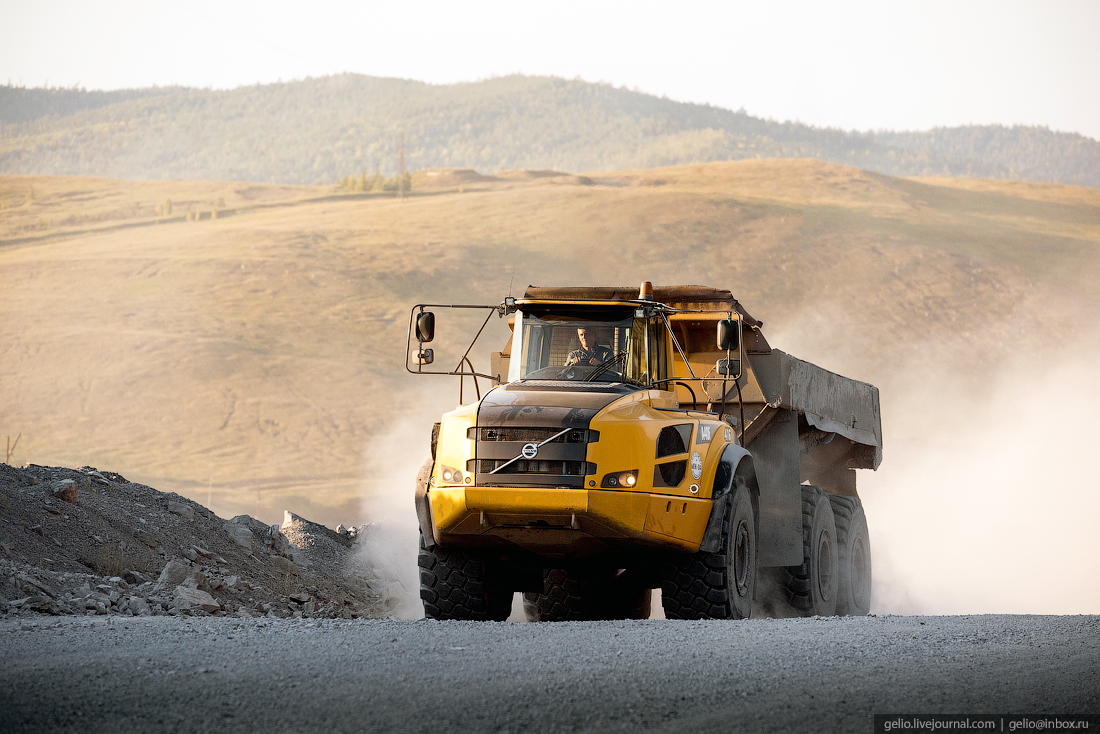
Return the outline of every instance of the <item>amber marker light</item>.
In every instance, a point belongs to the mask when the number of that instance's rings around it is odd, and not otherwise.
[[[612,473],[604,476],[601,484],[601,488],[616,488],[618,487],[631,488],[637,485],[638,470],[629,470],[631,471]]]
[[[638,300],[653,300],[653,286],[651,281],[644,281],[641,283]]]

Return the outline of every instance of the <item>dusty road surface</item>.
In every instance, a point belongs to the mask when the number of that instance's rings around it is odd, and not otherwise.
[[[141,618],[42,618],[0,621],[0,731],[143,732],[147,731],[336,732],[668,732],[871,731],[874,713],[1100,713],[1100,617],[973,616],[969,617],[883,617],[693,622],[662,621],[532,624],[367,620],[297,620],[166,617]]]

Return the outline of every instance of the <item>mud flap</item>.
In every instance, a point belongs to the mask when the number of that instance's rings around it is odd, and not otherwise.
[[[733,497],[734,480],[739,470],[748,470],[754,476],[745,478],[747,484],[755,479],[751,466],[751,457],[748,451],[738,445],[730,444],[725,449],[716,469],[712,492],[713,503],[709,520],[700,545],[700,552],[716,553],[720,551],[724,519]],[[748,456],[748,465],[742,468],[741,463]]]
[[[728,492],[721,497],[714,500],[710,516],[700,547],[700,552],[715,553],[719,552],[721,545],[723,522],[733,494]]]
[[[803,559],[802,509],[800,478],[800,451],[797,415],[792,411],[780,410],[771,424],[752,443],[752,454],[759,492],[758,521],[758,566],[763,567],[800,565]]]
[[[434,459],[428,456],[417,473],[414,502],[425,548],[433,548],[436,544],[428,496],[429,481],[434,467]]]

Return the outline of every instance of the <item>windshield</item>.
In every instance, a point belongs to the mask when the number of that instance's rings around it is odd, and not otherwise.
[[[520,349],[513,348],[508,380],[559,380],[627,383],[647,386],[651,381],[651,365],[663,364],[663,355],[656,354],[658,345],[663,346],[664,340],[654,338],[658,331],[644,318],[636,318],[634,308],[583,309],[555,308],[531,306],[526,310],[517,312],[515,334],[519,337]]]

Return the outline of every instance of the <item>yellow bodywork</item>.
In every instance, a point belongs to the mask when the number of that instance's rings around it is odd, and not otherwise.
[[[474,456],[476,442],[468,438],[468,429],[476,424],[477,404],[462,407],[443,416],[428,496],[435,541],[447,546],[512,545],[547,556],[562,556],[591,550],[643,545],[688,551],[698,550],[710,517],[713,478],[723,450],[733,438],[731,427],[708,413],[678,410],[674,391],[653,389],[627,394],[596,413],[589,426],[599,433],[599,441],[587,444],[587,460],[597,471],[584,477],[584,488],[474,487],[471,474],[464,471],[461,481],[444,481],[445,467],[464,469]],[[687,452],[657,458],[657,439],[663,427],[691,426]],[[686,460],[688,468],[677,486],[653,486],[659,464]],[[606,475],[637,470],[637,484],[629,489],[603,487]]]

